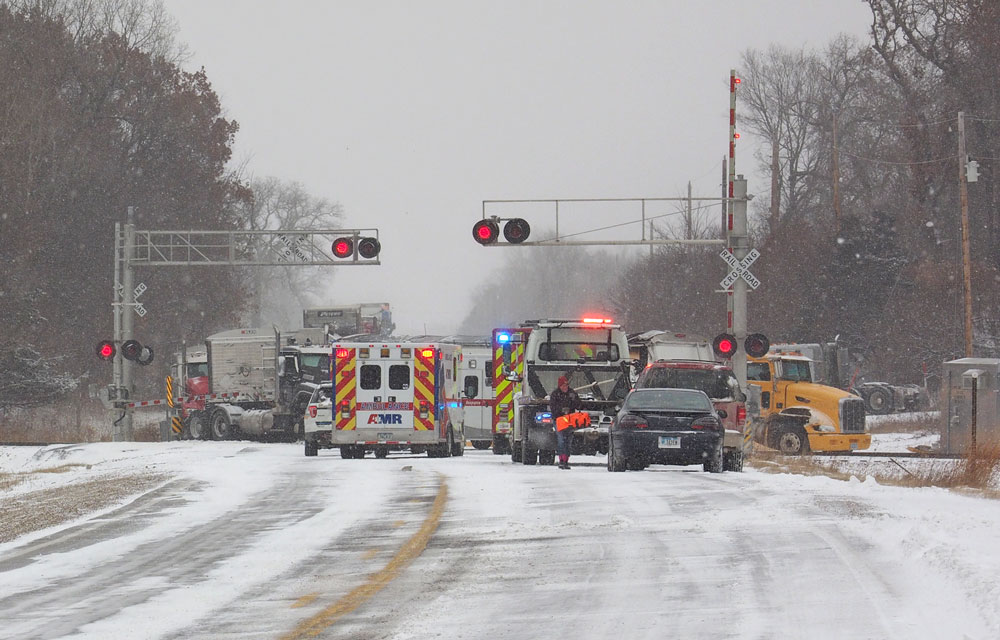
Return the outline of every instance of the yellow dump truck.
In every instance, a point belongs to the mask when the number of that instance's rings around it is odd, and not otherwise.
[[[755,427],[753,437],[756,442],[787,454],[799,454],[811,452],[863,450],[869,448],[872,439],[866,425],[865,403],[862,398],[837,388],[815,383],[814,361],[800,354],[781,353],[767,355],[762,358],[748,357],[747,384],[757,386],[761,389],[760,418]]]

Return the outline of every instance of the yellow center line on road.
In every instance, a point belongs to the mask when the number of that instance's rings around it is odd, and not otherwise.
[[[292,606],[292,608],[299,608],[307,605],[311,603],[319,597],[319,593],[313,593],[304,596],[298,599]]]
[[[378,572],[369,577],[365,583],[354,589],[339,600],[298,625],[291,633],[282,636],[282,640],[297,640],[301,638],[316,637],[342,617],[365,603],[393,580],[417,557],[422,553],[439,524],[447,498],[447,484],[442,476],[437,494],[427,517],[417,532],[408,539],[392,559]]]

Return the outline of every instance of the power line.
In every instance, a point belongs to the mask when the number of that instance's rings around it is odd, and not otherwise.
[[[855,120],[852,122],[857,123],[871,124],[899,128],[922,128],[944,124],[951,124],[957,122],[957,117],[948,118],[925,123],[909,124],[902,124],[894,122],[871,120]]]
[[[654,216],[648,216],[644,219],[639,219],[602,227],[569,234],[561,234],[556,238],[550,238],[540,242],[546,242],[564,239],[596,232],[625,226],[633,224],[642,223],[655,220],[663,217],[680,215],[687,212],[683,211],[676,211]],[[716,203],[714,204],[702,204],[692,207],[692,211],[712,208],[720,205]]]
[[[955,160],[957,156],[953,155],[942,158],[907,162],[887,160],[867,157],[852,153],[842,149],[838,152],[861,160],[876,163],[901,166],[931,164],[939,162]]]

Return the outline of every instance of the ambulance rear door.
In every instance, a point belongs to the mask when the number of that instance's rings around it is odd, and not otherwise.
[[[393,344],[385,345],[376,344],[358,350],[357,367],[357,426],[360,441],[373,442],[406,442],[414,428],[413,382],[414,372],[413,348]]]

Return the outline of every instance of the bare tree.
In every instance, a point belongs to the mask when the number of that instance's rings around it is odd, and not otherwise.
[[[251,180],[250,187],[253,193],[252,202],[240,208],[237,213],[241,225],[248,230],[301,230],[337,228],[343,217],[343,207],[338,203],[310,195],[299,182],[283,181],[274,176]],[[296,327],[301,320],[301,310],[320,302],[319,297],[328,287],[330,275],[329,269],[294,267],[257,267],[245,270],[246,284],[256,293],[247,321],[256,327],[273,323],[281,327]]]
[[[37,11],[41,16],[60,17],[73,38],[78,43],[114,34],[125,44],[126,49],[140,51],[174,64],[180,64],[188,58],[187,46],[177,43],[176,35],[180,29],[175,19],[166,11],[162,0],[6,0],[13,10]]]

